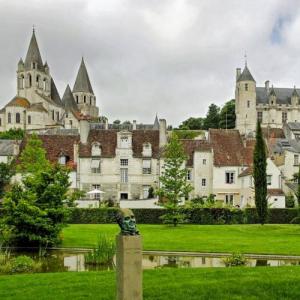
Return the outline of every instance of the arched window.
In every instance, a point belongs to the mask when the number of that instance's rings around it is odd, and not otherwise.
[[[10,125],[11,121],[11,113],[8,113],[8,121],[7,121]]]
[[[2,119],[0,117],[0,128],[2,125]]]
[[[92,146],[92,156],[101,156],[101,145],[98,143],[93,143]]]
[[[76,97],[76,102],[79,103],[79,98],[77,94]]]
[[[46,92],[47,86],[47,80],[45,77],[43,80],[43,90],[45,90]]]
[[[21,75],[19,78],[19,88],[22,89],[24,88],[24,75]]]
[[[92,95],[90,98],[90,105],[92,105]]]
[[[36,85],[39,89],[40,85],[40,75],[37,75],[36,78]]]
[[[28,74],[28,87],[31,87],[32,85],[32,78],[31,74]]]
[[[86,103],[86,96],[84,96],[84,103]]]
[[[31,124],[31,117],[32,116],[28,115],[28,124]]]
[[[20,113],[16,113],[16,123],[19,124],[21,122],[20,117]]]
[[[143,156],[147,157],[151,157],[152,155],[152,148],[150,143],[144,143],[143,146],[143,153],[142,151]]]

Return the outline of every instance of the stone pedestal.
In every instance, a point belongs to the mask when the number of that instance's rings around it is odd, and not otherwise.
[[[142,241],[141,236],[130,236],[116,235],[116,265],[117,287],[117,300],[143,300],[142,291]]]

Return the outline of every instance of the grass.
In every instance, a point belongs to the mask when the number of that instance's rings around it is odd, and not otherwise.
[[[295,255],[300,255],[300,225],[199,225],[182,225],[176,228],[165,225],[137,225],[140,231],[143,239],[143,246],[144,250],[186,251],[242,253],[278,254]],[[106,234],[113,237],[119,232],[118,226],[114,224],[73,224],[63,230],[63,247],[95,247],[99,234]]]
[[[144,300],[171,300],[228,299],[264,299],[269,300],[300,299],[300,267],[257,267],[259,268],[195,269],[170,269],[150,270],[144,271],[144,281],[143,285],[144,293]],[[106,272],[66,273],[57,273],[3,276],[0,277],[0,299],[54,299],[58,300],[63,299],[95,299],[108,300],[115,299],[115,272]]]

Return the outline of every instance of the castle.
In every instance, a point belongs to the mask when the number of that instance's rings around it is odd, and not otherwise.
[[[99,110],[96,104],[96,98],[93,91],[83,57],[82,59],[72,92],[69,84],[67,86],[62,99],[61,99],[56,87],[54,80],[51,75],[49,66],[47,62],[43,63],[35,33],[35,29],[33,31],[25,61],[21,58],[18,63],[17,68],[17,95],[0,110],[0,131],[5,131],[14,128],[19,128],[29,130],[37,130],[49,128],[78,128],[80,119],[96,120],[99,115]]]
[[[300,90],[295,88],[276,88],[270,85],[269,79],[265,82],[265,86],[261,87],[256,86],[256,82],[249,69],[246,62],[243,72],[242,73],[240,68],[236,68],[236,84],[235,93],[236,105],[235,109],[236,113],[236,129],[238,129],[241,134],[251,135],[255,131],[257,121],[261,122],[262,127],[275,128],[283,128],[284,125],[289,122],[297,122],[300,118]]]

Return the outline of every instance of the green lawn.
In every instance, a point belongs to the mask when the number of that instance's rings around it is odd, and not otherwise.
[[[171,300],[228,299],[260,299],[269,300],[300,299],[300,267],[256,267],[258,268],[202,269],[171,269],[149,270],[144,272],[144,300]],[[62,299],[101,299],[110,300],[115,299],[115,272],[105,272],[67,273],[57,273],[22,275],[16,275],[0,276],[0,299],[53,299],[57,300]]]
[[[143,238],[143,244],[144,250],[194,251],[211,252],[229,252],[277,254],[281,254],[300,255],[300,225],[194,225],[183,225],[176,228],[170,227],[166,225],[139,225],[138,227]],[[99,233],[105,233],[111,236],[115,236],[119,231],[118,226],[113,224],[75,224],[69,226],[63,230],[63,247],[94,247]]]

